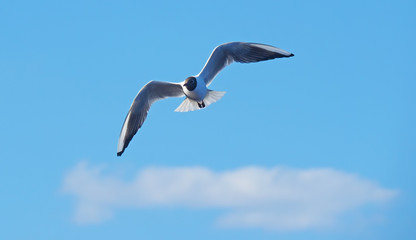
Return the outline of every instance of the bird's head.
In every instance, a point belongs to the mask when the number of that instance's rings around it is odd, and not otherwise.
[[[192,91],[196,88],[197,84],[196,78],[194,77],[188,77],[185,81],[184,85],[182,85],[188,89],[186,90]]]

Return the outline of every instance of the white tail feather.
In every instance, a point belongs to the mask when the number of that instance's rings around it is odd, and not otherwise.
[[[186,112],[191,111],[198,110],[200,109],[197,102],[192,100],[188,98],[184,98],[186,99],[175,109],[175,112]]]
[[[208,90],[207,94],[203,101],[204,101],[206,107],[210,105],[215,102],[216,102],[224,96],[226,92],[224,91],[218,91]]]
[[[188,98],[184,98],[186,99],[175,109],[175,112],[184,112],[193,111],[201,109],[198,105],[199,104],[195,101]],[[209,107],[208,106],[222,98],[224,96],[225,92],[216,91],[210,90],[208,90],[207,94],[203,101],[205,105],[205,107]]]

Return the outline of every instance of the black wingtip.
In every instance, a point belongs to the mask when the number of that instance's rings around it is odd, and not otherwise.
[[[122,155],[124,151],[124,150],[120,152],[117,152],[117,155],[118,157]]]
[[[292,52],[289,56],[289,57],[293,57],[294,55]]]

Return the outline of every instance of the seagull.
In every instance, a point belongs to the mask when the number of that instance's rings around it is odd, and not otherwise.
[[[273,46],[258,43],[236,42],[230,42],[219,45],[214,49],[202,70],[198,75],[188,77],[183,81],[178,83],[155,81],[148,82],[137,94],[131,106],[123,124],[119,138],[117,150],[117,156],[121,156],[134,136],[144,123],[151,105],[155,102],[162,99],[170,97],[186,97],[180,105],[175,111],[178,112],[185,112],[197,110],[207,107],[222,98],[225,92],[211,90],[207,88],[211,83],[217,74],[225,67],[234,62],[247,63],[263,61],[277,58],[290,57],[294,56],[294,54]]]

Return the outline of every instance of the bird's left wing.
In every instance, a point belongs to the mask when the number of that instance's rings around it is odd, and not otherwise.
[[[150,81],[141,89],[135,98],[125,119],[120,135],[118,143],[117,152],[117,156],[121,156],[127,146],[133,137],[137,132],[143,124],[146,118],[151,105],[155,102],[164,98],[171,97],[180,97],[184,96],[181,84],[155,81]]]
[[[235,42],[231,42],[229,43],[221,44],[215,48],[202,70],[197,76],[200,77],[204,80],[207,86],[208,86],[219,72],[225,67],[234,62],[247,63],[263,61],[278,58],[287,57],[291,57],[295,55],[284,50],[273,46],[257,43]]]

